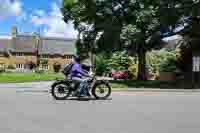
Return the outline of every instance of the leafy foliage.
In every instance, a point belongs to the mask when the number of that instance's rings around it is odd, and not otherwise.
[[[11,70],[15,69],[15,66],[11,65],[8,65],[7,69],[11,69]]]
[[[101,76],[105,73],[111,73],[111,66],[109,64],[109,57],[104,54],[99,54],[96,59],[96,74],[100,76]]]
[[[167,59],[162,61],[160,65],[160,71],[163,72],[175,72],[176,68],[176,60],[172,58],[167,58]]]
[[[36,69],[35,72],[36,73],[40,74],[44,74],[46,72],[44,70],[40,70]]]
[[[96,63],[96,74],[98,75],[102,75],[103,73],[107,73],[107,74],[111,73],[112,70],[122,71],[125,70],[129,70],[130,67],[130,71],[131,70],[130,66],[132,65],[132,61],[131,59],[125,51],[122,52],[117,52],[113,53],[113,55],[111,56],[107,55],[104,53],[105,54],[100,54],[97,56]]]
[[[54,71],[54,72],[58,73],[59,72],[61,68],[61,64],[56,63],[53,65]]]
[[[145,59],[145,52],[150,49],[154,48],[160,38],[159,36],[160,24],[160,1],[158,0],[64,0],[63,5],[62,12],[66,23],[70,21],[74,22],[74,26],[79,32],[79,39],[81,39],[81,43],[78,44],[83,45],[82,49],[88,49],[84,52],[89,52],[90,51],[94,53],[103,51],[112,52],[119,50],[120,51],[124,49],[124,47],[128,49],[132,52],[136,52],[139,56],[140,61],[139,66],[140,66],[139,73],[144,73]]]
[[[135,78],[136,79],[138,71],[138,64],[136,64],[132,63],[128,69],[129,73],[132,77],[133,78]]]
[[[132,62],[130,58],[125,51],[121,52],[118,52],[114,53],[110,60],[109,61],[109,65],[115,70],[128,70],[129,66],[130,68],[131,62]]]
[[[5,72],[5,69],[4,68],[0,68],[0,74]]]
[[[165,25],[173,27],[177,24],[180,24],[180,21],[183,17],[188,16],[196,17],[200,15],[200,1],[198,0],[171,0],[165,1],[167,0],[161,0],[161,10],[160,8],[161,16],[161,22],[164,26]]]
[[[48,64],[48,59],[45,59],[41,58],[40,61],[41,64]]]
[[[154,50],[150,52],[148,52],[146,57],[147,61],[147,64],[153,68],[153,72],[156,73],[158,73],[160,71],[173,71],[171,70],[176,69],[176,65],[178,54],[177,55],[176,51],[169,51],[165,49],[161,49],[163,50]]]

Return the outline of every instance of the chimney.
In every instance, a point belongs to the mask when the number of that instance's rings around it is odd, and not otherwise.
[[[12,37],[16,37],[17,35],[17,27],[15,26],[13,26],[12,29],[11,33],[12,31]]]

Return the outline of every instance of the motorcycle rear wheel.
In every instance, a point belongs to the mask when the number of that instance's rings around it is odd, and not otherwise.
[[[65,100],[70,96],[71,92],[68,85],[64,83],[57,83],[52,86],[52,90],[51,93],[53,97],[57,100]],[[59,95],[61,96],[58,96]]]

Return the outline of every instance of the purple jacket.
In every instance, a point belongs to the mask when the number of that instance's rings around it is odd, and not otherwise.
[[[82,78],[83,76],[90,77],[88,73],[84,70],[82,69],[80,64],[79,63],[75,63],[72,68],[71,75],[71,77],[77,77]]]

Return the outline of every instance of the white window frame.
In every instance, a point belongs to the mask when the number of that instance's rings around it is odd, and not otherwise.
[[[200,72],[200,56],[193,56],[193,72]]]
[[[50,58],[49,57],[49,55],[41,55],[41,58],[46,59]]]
[[[49,70],[49,65],[47,64],[43,64],[42,67],[43,70]]]
[[[24,53],[18,52],[16,53],[16,57],[20,57],[24,56]]]
[[[1,63],[0,64],[0,68],[5,68],[5,64]]]
[[[71,55],[67,55],[66,57],[69,61],[70,59],[71,61],[72,57]]]
[[[24,66],[25,68],[24,64],[16,64],[16,69],[20,70],[24,70]]]

